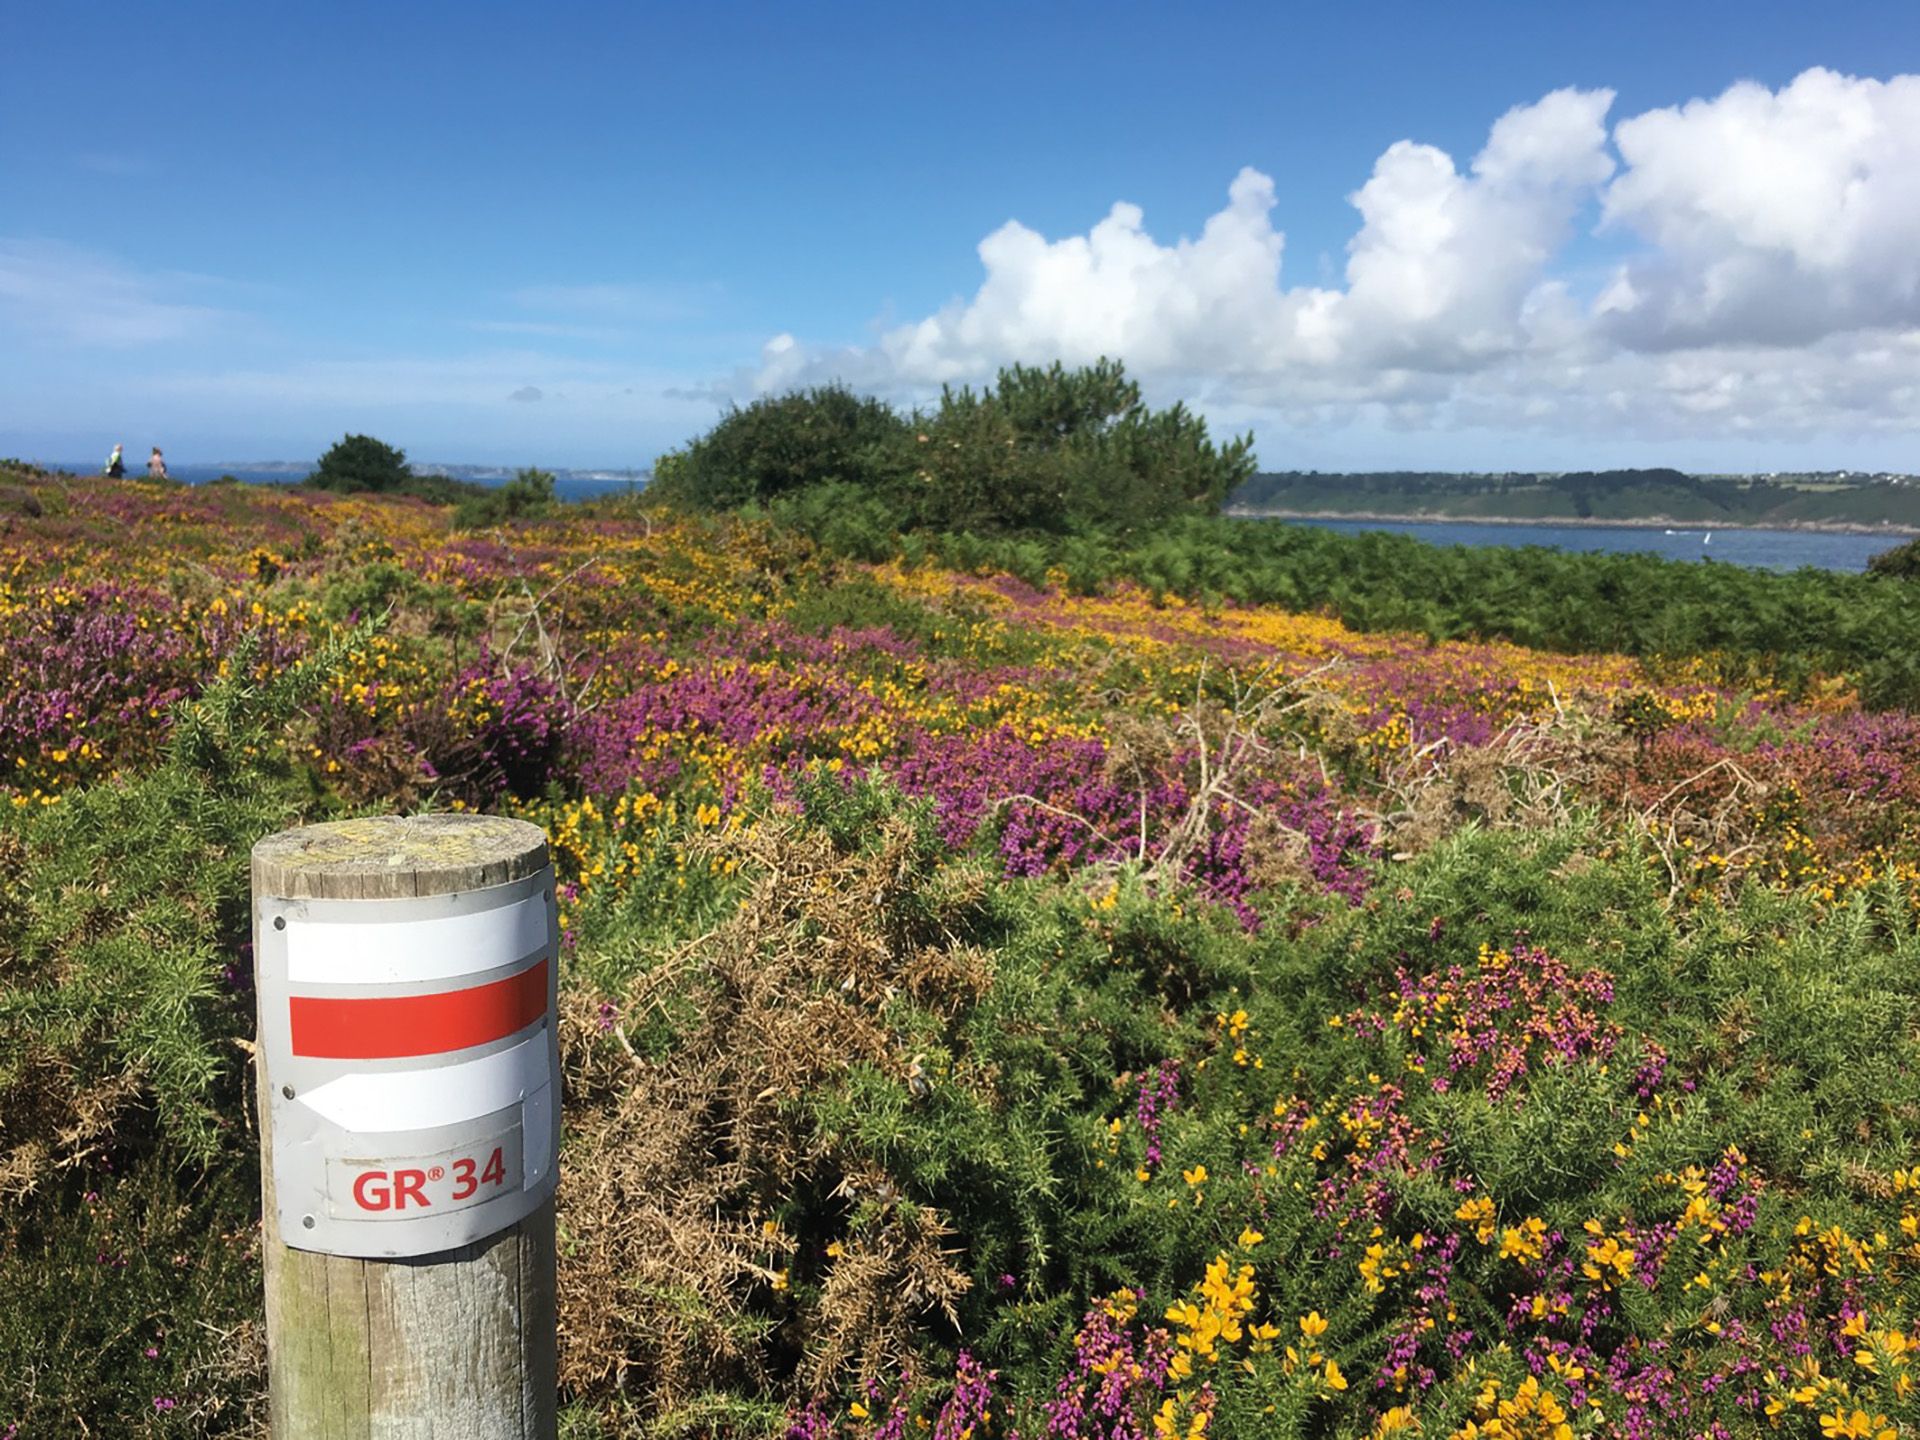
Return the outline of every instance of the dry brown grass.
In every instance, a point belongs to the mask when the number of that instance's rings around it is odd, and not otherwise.
[[[1332,664],[1292,678],[1272,666],[1248,676],[1229,670],[1223,678],[1230,691],[1221,699],[1208,694],[1203,670],[1192,702],[1172,717],[1148,719],[1119,713],[1107,725],[1106,779],[1141,796],[1138,832],[1124,838],[1146,887],[1171,891],[1183,886],[1189,865],[1209,839],[1221,809],[1238,809],[1250,817],[1244,861],[1258,885],[1311,880],[1306,837],[1279,820],[1269,809],[1242,797],[1249,776],[1274,767],[1316,766],[1325,779],[1325,763],[1303,738],[1323,713],[1339,709],[1325,681]],[[1168,773],[1184,773],[1190,796],[1184,811],[1149,843],[1146,796]]]
[[[20,1200],[53,1176],[82,1164],[113,1137],[115,1124],[140,1095],[144,1077],[130,1071],[85,1085],[77,1083],[62,1058],[50,1049],[33,1055],[9,1078],[7,1111],[0,1118],[0,1202]]]
[[[1371,815],[1390,854],[1402,861],[1427,850],[1468,822],[1496,829],[1548,830],[1564,824],[1577,806],[1601,801],[1610,782],[1626,763],[1632,747],[1616,727],[1579,706],[1557,706],[1552,714],[1508,726],[1485,745],[1462,745],[1441,739],[1391,760],[1383,767]]]
[[[1727,755],[1674,784],[1632,815],[1659,857],[1669,881],[1667,906],[1698,886],[1697,863],[1702,856],[1717,855],[1716,887],[1728,893],[1738,872],[1735,863],[1762,850],[1759,828],[1761,808],[1771,791]]]
[[[575,1392],[622,1393],[639,1416],[656,1423],[716,1387],[772,1394],[821,1391],[856,1365],[872,1373],[910,1358],[915,1332],[952,1306],[969,1284],[945,1247],[949,1234],[937,1215],[905,1203],[902,1186],[868,1155],[835,1152],[808,1122],[795,1098],[835,1083],[855,1064],[873,1065],[910,1085],[919,1063],[883,1020],[885,1003],[900,992],[948,1014],[981,994],[993,978],[989,957],[959,940],[952,926],[984,893],[979,870],[934,867],[906,823],[888,823],[871,852],[849,856],[795,820],[777,818],[726,843],[753,878],[751,892],[731,921],[654,963],[616,1000],[622,1023],[606,1030],[594,997],[568,995],[561,1018],[571,1140],[561,1182],[561,1378]],[[835,1195],[863,1218],[826,1269],[818,1303],[793,1307],[781,1286],[798,1242],[777,1223],[783,1196]],[[672,1042],[649,1044],[666,1023]]]

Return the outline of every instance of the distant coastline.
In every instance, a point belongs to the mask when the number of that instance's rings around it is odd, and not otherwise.
[[[1670,468],[1554,473],[1368,472],[1364,473],[1272,472],[1254,474],[1227,499],[1227,509],[1234,514],[1364,523],[1528,525],[1685,530],[1748,530],[1902,537],[1920,534],[1920,475],[1842,471],[1745,475],[1690,475]]]
[[[1688,520],[1656,516],[1628,518],[1577,517],[1552,515],[1526,516],[1466,515],[1411,511],[1338,511],[1229,506],[1221,513],[1235,519],[1336,520],[1364,523],[1433,524],[1663,530],[1694,532],[1753,530],[1889,536],[1896,537],[1920,535],[1920,526],[1889,522],[1875,523],[1832,521],[1786,520],[1753,522]]]

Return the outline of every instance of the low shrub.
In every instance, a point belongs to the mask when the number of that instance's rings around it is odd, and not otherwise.
[[[454,527],[461,530],[481,529],[515,520],[531,519],[547,514],[555,502],[555,476],[549,471],[523,467],[504,485],[482,489],[459,500],[455,507]]]
[[[324,647],[279,674],[257,675],[258,647],[245,645],[230,658],[227,676],[178,708],[163,758],[145,772],[87,787],[50,806],[0,808],[0,951],[9,957],[0,991],[0,1295],[1,1422],[28,1434],[240,1432],[250,1428],[262,1372],[257,1317],[258,1176],[242,1045],[253,1031],[248,871],[250,845],[297,815],[302,792],[277,733],[338,661],[344,645]]]
[[[704,509],[723,509],[764,502],[816,486],[840,483],[871,491],[884,487],[905,422],[880,400],[860,397],[842,386],[829,386],[759,399],[729,411],[710,432],[655,463],[649,498]]]

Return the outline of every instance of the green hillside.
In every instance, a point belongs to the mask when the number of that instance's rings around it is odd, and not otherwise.
[[[1377,515],[1546,521],[1665,522],[1725,525],[1850,525],[1920,529],[1920,482],[1909,476],[1842,474],[1751,476],[1694,476],[1667,469],[1545,474],[1449,474],[1418,472],[1343,474],[1288,472],[1256,474],[1231,495],[1229,506],[1243,510],[1331,515]]]

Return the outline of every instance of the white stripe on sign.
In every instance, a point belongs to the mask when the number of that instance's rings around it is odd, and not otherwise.
[[[493,969],[525,959],[548,942],[546,895],[537,893],[513,904],[455,916],[374,923],[327,923],[290,918],[286,932],[288,976],[294,984],[380,985],[446,979]]]
[[[430,1128],[475,1119],[515,1104],[548,1085],[549,1039],[543,1027],[512,1048],[462,1063],[408,1071],[348,1072],[300,1095],[300,1100],[328,1121],[348,1131],[362,1134]]]

